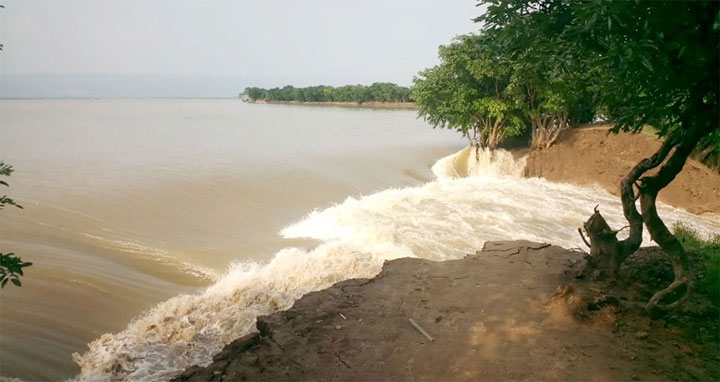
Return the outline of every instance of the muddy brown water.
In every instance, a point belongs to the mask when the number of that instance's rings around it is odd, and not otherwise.
[[[26,208],[1,211],[1,252],[14,252],[36,265],[28,269],[22,288],[4,288],[0,313],[0,375],[28,380],[58,380],[78,375],[84,380],[164,380],[192,364],[208,362],[225,344],[251,330],[256,316],[289,307],[300,295],[350,278],[374,276],[387,259],[409,256],[436,260],[460,258],[489,240],[520,239],[551,242],[566,247],[580,246],[576,229],[597,202],[612,225],[622,226],[622,213],[616,198],[597,188],[573,186],[517,177],[523,168],[521,155],[481,153],[479,162],[462,150],[464,141],[453,132],[431,129],[411,111],[328,108],[305,106],[245,104],[237,100],[5,100],[0,102],[2,159],[16,167],[7,192]],[[683,219],[706,234],[720,231],[720,222],[663,206],[660,211],[671,222]]]

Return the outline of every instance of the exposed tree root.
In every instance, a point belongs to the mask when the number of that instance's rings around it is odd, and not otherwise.
[[[621,241],[616,238],[617,231],[613,231],[599,212],[596,205],[594,214],[585,222],[584,227],[590,239],[589,244],[579,229],[583,241],[591,248],[586,270],[582,273],[594,279],[603,279],[614,278],[624,260],[638,249],[642,241],[642,226],[646,227],[652,238],[670,258],[674,272],[674,281],[667,287],[655,293],[645,306],[646,310],[651,313],[676,309],[689,297],[692,289],[691,282],[692,278],[687,257],[681,243],[673,235],[658,215],[656,207],[656,200],[658,192],[669,184],[682,169],[689,155],[701,137],[709,132],[702,129],[691,129],[680,137],[674,136],[668,137],[654,155],[639,162],[621,182],[621,197],[624,215],[629,224],[630,232],[629,237]],[[661,301],[675,293],[682,293],[670,303]],[[656,174],[644,176],[648,171],[661,166]],[[637,209],[636,202],[639,198],[641,211]]]
[[[664,289],[657,292],[647,303],[646,310],[652,312],[657,310],[666,311],[675,309],[688,298],[692,290],[691,285],[692,276],[689,270],[689,264],[687,256],[682,245],[670,231],[660,218],[656,208],[656,200],[658,192],[670,183],[682,169],[696,142],[700,137],[699,133],[695,132],[695,140],[691,143],[686,139],[676,147],[672,155],[654,176],[643,177],[640,181],[640,201],[643,220],[652,238],[669,256],[673,267],[675,278],[674,282]],[[661,303],[661,299],[685,286],[683,295],[672,303]]]

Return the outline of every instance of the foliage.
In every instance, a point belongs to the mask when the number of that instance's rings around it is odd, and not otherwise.
[[[720,233],[706,240],[700,239],[696,231],[684,224],[678,223],[673,228],[674,234],[682,244],[686,251],[696,260],[703,264],[704,272],[704,276],[699,282],[698,289],[705,294],[716,304],[720,305]]]
[[[573,23],[564,33],[575,44],[568,49],[600,69],[594,71],[598,103],[603,105],[609,119],[617,124],[615,130],[638,131],[647,123],[658,129],[658,135],[682,137],[688,129],[697,127],[706,131],[704,135],[718,128],[718,93],[720,89],[718,35],[720,24],[719,2],[710,1],[679,2],[667,1],[626,1],[610,2],[597,0],[573,3]]]
[[[569,61],[566,53],[568,44],[562,32],[572,19],[570,15],[571,9],[562,1],[490,0],[483,2],[489,6],[487,12],[475,20],[484,23],[483,31],[491,37],[498,55],[502,55],[511,72],[509,89],[514,99],[532,125],[532,148],[537,149],[547,148],[554,143],[561,131],[570,125],[589,122],[593,119],[595,108],[588,94],[590,90],[588,78],[592,73],[586,69],[584,60]]]
[[[681,244],[659,217],[655,206],[658,193],[676,177],[693,151],[700,156],[714,156],[719,150],[720,121],[718,117],[720,90],[720,2],[715,1],[497,0],[482,0],[488,11],[476,20],[486,23],[483,31],[494,36],[498,55],[511,64],[512,78],[510,85],[519,95],[526,91],[527,113],[533,122],[533,139],[546,128],[545,119],[551,120],[550,126],[557,125],[559,112],[567,113],[581,105],[574,97],[590,93],[592,101],[586,104],[614,125],[613,131],[638,132],[650,124],[665,141],[655,154],[637,163],[620,182],[623,211],[631,229],[627,239],[606,246],[593,244],[592,252],[597,264],[605,263],[617,267],[642,244],[642,226],[646,227],[652,238],[671,258],[675,279],[668,287],[655,293],[646,306],[649,311],[674,309],[687,298],[691,290],[687,256]],[[671,303],[661,303],[662,298],[684,289],[683,296]],[[640,212],[635,204],[640,200]]]
[[[358,103],[371,102],[411,102],[410,89],[391,83],[384,83],[376,82],[369,86],[359,85],[348,85],[339,87],[325,86],[314,86],[302,88],[298,88],[288,85],[281,88],[266,89],[255,87],[249,87],[245,89],[244,94],[252,100],[318,102],[354,102]]]
[[[642,241],[640,226],[644,224],[653,240],[661,246],[672,262],[675,279],[669,286],[656,292],[646,305],[648,312],[673,310],[689,297],[692,278],[688,257],[682,244],[670,231],[659,216],[655,205],[658,193],[672,181],[682,169],[688,157],[704,139],[720,130],[718,118],[720,76],[717,65],[720,60],[720,3],[707,1],[687,2],[656,1],[652,2],[631,1],[615,2],[591,0],[572,4],[573,22],[564,32],[570,42],[568,49],[571,55],[587,60],[591,68],[596,68],[594,79],[598,104],[602,106],[609,121],[615,124],[614,131],[639,131],[647,124],[652,125],[665,141],[653,156],[638,162],[621,182],[621,192],[624,214],[631,227],[630,237],[623,242],[635,249]],[[681,297],[669,303],[662,302],[664,297],[677,295],[682,290]],[[634,202],[640,200],[640,212]],[[657,172],[649,172],[657,167]]]
[[[4,288],[8,281],[10,281],[17,286],[22,286],[19,277],[23,275],[23,268],[33,265],[29,262],[23,262],[20,257],[16,257],[13,253],[4,254],[0,253],[0,287]]]
[[[11,253],[4,254],[0,252],[0,287],[4,288],[8,281],[10,281],[17,286],[22,286],[19,277],[23,275],[23,268],[33,265],[29,262],[24,262],[18,257]],[[21,209],[23,207],[18,204],[12,199],[4,195],[0,199],[0,209],[3,209],[7,205],[11,205]],[[1,161],[0,162],[0,176],[10,176],[13,171],[12,166],[8,165]],[[7,182],[0,180],[0,185],[8,186]]]
[[[457,37],[451,44],[439,47],[440,64],[432,68],[422,71],[414,80],[413,97],[419,107],[419,114],[434,127],[455,129],[470,141],[471,145],[494,148],[506,137],[519,135],[526,127],[508,89],[510,82],[510,73],[502,59],[497,54],[490,38],[484,35],[465,35]]]
[[[716,129],[708,135],[701,139],[693,153],[693,157],[707,166],[720,172],[720,129]]]
[[[6,195],[0,196],[0,210],[4,209],[5,205],[10,205],[15,206],[22,209],[23,207],[15,202],[12,198],[10,198]],[[6,164],[0,161],[0,176],[10,176],[14,170],[11,165]],[[0,179],[0,185],[8,187],[8,183]]]
[[[717,128],[718,92],[720,85],[717,68],[719,47],[717,41],[720,24],[719,2],[710,1],[681,2],[667,1],[615,1],[595,0],[581,1],[555,0],[484,0],[479,3],[488,5],[486,13],[475,20],[484,23],[484,32],[492,34],[495,42],[513,66],[513,86],[519,94],[526,91],[525,103],[532,119],[555,114],[564,109],[577,121],[586,121],[592,118],[591,110],[599,111],[610,121],[615,123],[615,130],[638,131],[647,123],[657,128],[660,136],[667,136],[677,130],[679,135],[692,124],[700,125],[709,131]]]

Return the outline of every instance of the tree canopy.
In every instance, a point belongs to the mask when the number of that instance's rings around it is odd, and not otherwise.
[[[450,44],[439,48],[440,64],[434,67],[421,72],[414,80],[413,97],[419,107],[419,115],[435,127],[455,129],[468,139],[472,146],[496,148],[504,137],[519,135],[525,129],[520,110],[515,103],[510,89],[511,73],[502,58],[495,55],[493,42],[484,35],[466,35],[458,37]]]
[[[592,74],[584,68],[584,61],[570,62],[566,55],[568,42],[563,30],[571,20],[569,7],[558,6],[561,2],[542,2],[502,1],[491,3],[488,12],[475,20],[484,23],[483,31],[492,42],[496,57],[502,57],[510,72],[510,83],[509,88],[517,105],[521,108],[526,119],[530,121],[532,134],[531,147],[535,149],[545,149],[555,142],[561,130],[572,124],[590,122],[595,114],[594,106],[588,96],[590,90],[588,78]]]
[[[498,140],[470,139],[476,144],[494,147],[503,137],[517,135],[527,129],[531,130],[531,148],[545,149],[555,142],[561,130],[575,124],[591,122],[596,114],[593,98],[587,95],[592,89],[588,80],[592,73],[584,67],[585,62],[571,63],[566,53],[568,42],[562,32],[570,22],[568,7],[558,7],[524,1],[492,1],[489,12],[475,20],[485,24],[479,35],[460,36],[449,45],[440,47],[440,64],[422,72],[415,79],[414,97],[420,108],[420,114],[435,127],[455,128],[465,135],[487,137],[499,136]],[[484,126],[497,123],[498,134],[482,134],[493,129]]]

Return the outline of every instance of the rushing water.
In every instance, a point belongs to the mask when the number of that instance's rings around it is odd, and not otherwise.
[[[79,101],[0,101],[2,157],[18,170],[10,179],[10,194],[26,207],[1,211],[2,252],[15,252],[33,263],[21,288],[4,288],[0,313],[0,374],[32,380],[66,378],[78,373],[78,379],[163,380],[190,365],[208,363],[224,344],[252,329],[255,316],[290,307],[300,295],[348,278],[373,276],[385,260],[405,256],[439,259],[458,258],[481,247],[484,241],[494,239],[526,239],[579,247],[576,229],[598,203],[612,226],[623,226],[618,200],[601,190],[518,177],[524,160],[506,152],[474,154],[462,149],[462,141],[451,132],[432,130],[411,112],[270,105],[249,105],[233,100],[88,100]],[[705,233],[720,231],[716,218],[693,216],[681,210],[663,207],[660,212],[669,222],[684,220]]]

